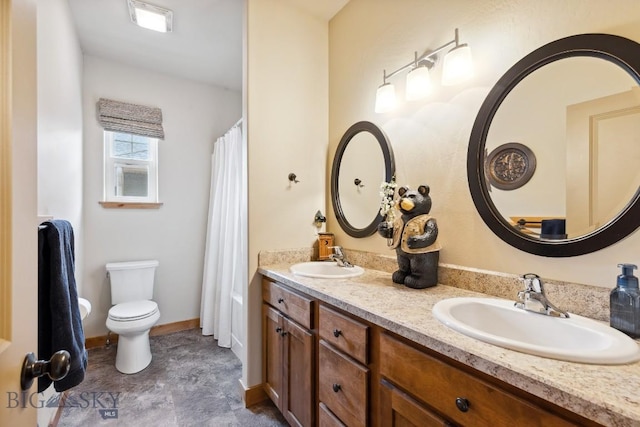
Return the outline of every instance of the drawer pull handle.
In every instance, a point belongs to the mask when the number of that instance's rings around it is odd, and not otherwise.
[[[281,327],[277,327],[275,330],[277,334],[278,333],[280,334],[283,330]]]
[[[287,332],[286,331],[282,331],[281,333],[280,331],[280,335],[283,337],[287,335]]]
[[[334,337],[338,338],[342,333],[342,331],[338,329],[334,329],[333,332]]]
[[[332,386],[334,392],[338,393],[341,389],[341,385],[339,384],[334,383]]]
[[[455,403],[458,409],[462,412],[467,412],[469,409],[470,405],[469,401],[465,398],[458,397],[457,399],[456,397]]]
[[[278,298],[277,302],[280,304],[284,302],[284,299],[282,298]]]

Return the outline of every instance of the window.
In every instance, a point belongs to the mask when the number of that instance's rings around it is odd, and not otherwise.
[[[104,131],[104,201],[111,202],[154,203],[158,202],[157,138],[153,138],[120,132]]]

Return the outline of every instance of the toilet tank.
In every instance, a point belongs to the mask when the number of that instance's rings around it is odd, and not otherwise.
[[[131,301],[142,300],[151,300],[153,297],[154,277],[156,268],[160,263],[156,260],[148,260],[144,261],[120,262],[106,264],[106,269],[110,278],[111,290],[111,299],[112,305]]]

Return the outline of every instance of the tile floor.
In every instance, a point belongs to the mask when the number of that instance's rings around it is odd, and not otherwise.
[[[120,374],[115,368],[116,347],[89,350],[89,366],[83,383],[69,391],[58,425],[59,427],[92,426],[133,426],[137,427],[158,426],[166,427],[213,426],[217,427],[234,426],[284,426],[288,425],[274,405],[269,401],[247,409],[240,398],[238,382],[241,376],[241,363],[230,350],[218,347],[216,341],[211,337],[202,336],[199,329],[195,329],[151,338],[152,362],[145,370],[133,375]]]

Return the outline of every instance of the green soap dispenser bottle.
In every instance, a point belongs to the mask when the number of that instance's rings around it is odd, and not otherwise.
[[[610,292],[610,326],[619,330],[634,338],[640,337],[640,290],[638,284],[638,278],[633,275],[633,271],[638,266],[631,264],[620,264],[617,266],[622,268],[622,273],[617,278],[617,287]]]

